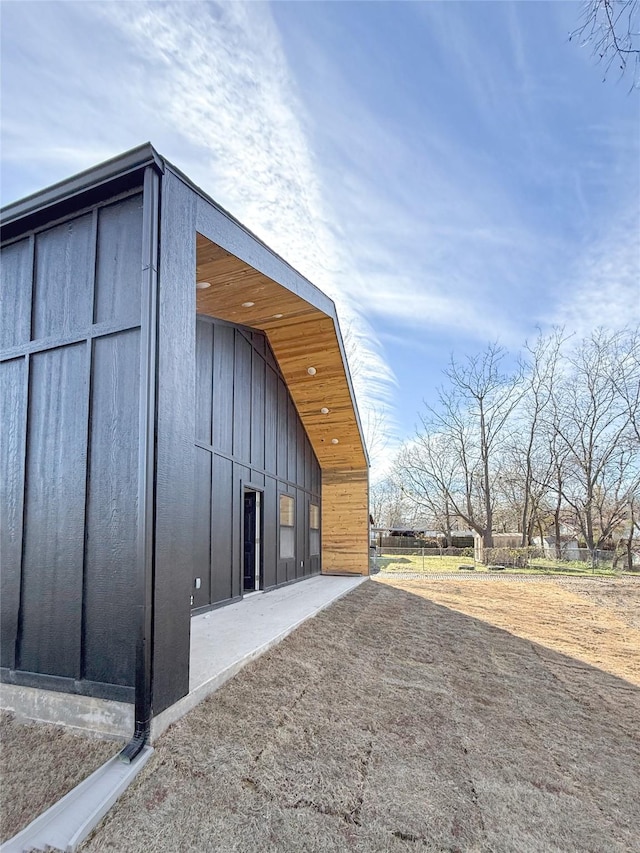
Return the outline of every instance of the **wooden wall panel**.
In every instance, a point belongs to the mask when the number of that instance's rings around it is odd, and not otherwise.
[[[333,304],[302,278],[292,291],[199,234],[197,238],[197,277],[211,283],[211,288],[197,292],[198,312],[265,331],[279,366],[319,461],[324,469],[345,470],[359,470],[368,465]],[[338,444],[333,444],[331,438],[338,438]],[[329,413],[320,413],[325,406]],[[316,369],[309,375],[308,368]]]
[[[33,339],[68,335],[87,328],[92,324],[95,247],[94,214],[88,213],[43,232],[36,237],[35,256],[35,280],[33,301],[32,334]]]
[[[14,669],[20,598],[22,543],[26,409],[26,358],[20,358],[0,363],[0,419],[1,429],[0,452],[0,549],[2,618],[0,622],[0,642],[1,666]]]
[[[277,531],[277,484],[275,479],[271,477],[266,477],[263,504],[263,548],[264,580],[265,588],[273,587],[278,583],[277,568],[278,564],[277,553],[277,544],[278,540]]]
[[[40,352],[31,358],[25,506],[25,536],[22,577],[21,626],[18,661],[19,669],[76,679],[80,677],[81,653],[84,529],[87,438],[87,343]]]
[[[236,331],[235,338],[235,357],[233,381],[233,437],[232,444],[234,457],[244,460],[250,460],[251,444],[251,407],[252,345],[241,332]]]
[[[232,594],[233,549],[232,536],[233,462],[216,454],[214,458],[213,479],[212,521],[211,570],[211,603],[217,603],[230,599]]]
[[[95,323],[114,321],[133,324],[140,324],[141,289],[140,260],[142,256],[142,193],[100,209],[98,213],[98,224],[94,316]]]
[[[298,489],[295,494],[297,523],[296,528],[296,561],[295,565],[296,573],[296,577],[303,577],[308,573],[309,565],[309,559],[308,550],[305,546],[308,535],[308,522],[306,508],[306,496],[304,492]]]
[[[369,575],[368,473],[367,469],[359,471],[322,471],[322,512],[321,516],[322,536],[322,574],[354,574]]]
[[[31,336],[31,312],[33,253],[33,238],[26,238],[2,249],[0,270],[1,278],[2,309],[0,311],[0,350],[28,342]]]
[[[264,487],[265,479],[265,474],[263,470],[251,469],[251,484],[256,486],[262,488]]]
[[[277,418],[277,463],[276,472],[279,478],[286,480],[288,473],[288,429],[289,399],[285,383],[279,378],[278,387]]]
[[[208,605],[211,601],[211,523],[212,469],[213,455],[210,450],[196,447],[195,468],[195,481],[194,486],[195,500],[193,526],[194,576],[200,579],[200,588],[196,589],[195,582],[192,589],[193,601],[192,606],[196,608]]]
[[[89,467],[87,505],[87,536],[85,558],[83,677],[98,682],[132,685],[134,678],[136,621],[135,578],[131,570],[137,559],[139,394],[140,374],[140,334],[138,329],[97,339],[93,345]]]
[[[254,467],[260,469],[265,469],[265,434],[266,430],[265,417],[265,373],[266,369],[264,359],[264,335],[254,335],[253,339],[262,339],[262,355],[259,349],[253,351],[252,358],[251,389],[251,462]]]
[[[263,332],[256,332],[252,334],[252,341],[255,352],[264,360],[266,356],[266,338]]]
[[[296,482],[305,487],[305,451],[307,440],[306,434],[300,418],[295,416],[296,430],[296,441],[295,445],[296,453],[296,469],[297,473]],[[294,413],[297,414],[294,407]]]
[[[265,373],[265,459],[264,467],[268,472],[276,472],[277,468],[277,443],[278,421],[278,376],[275,370],[267,365]]]
[[[246,474],[246,469],[234,461],[232,469],[231,527],[232,543],[232,561],[231,565],[232,597],[237,597],[242,594],[243,572],[243,542],[242,538],[243,494],[242,481]]]
[[[297,466],[298,450],[297,446],[298,434],[297,428],[299,419],[293,402],[289,396],[288,401],[287,432],[287,478],[290,482],[297,483],[298,479]],[[302,472],[302,481],[305,478]]]
[[[213,344],[214,328],[213,324],[198,319],[196,329],[196,429],[195,436],[197,440],[207,444],[212,444],[212,386],[213,364]]]
[[[234,341],[235,332],[231,326],[219,325],[214,332],[213,385],[215,396],[213,418],[214,447],[224,453],[231,454],[233,447],[233,419]]]

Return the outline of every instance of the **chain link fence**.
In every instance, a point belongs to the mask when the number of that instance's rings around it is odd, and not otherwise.
[[[370,570],[373,574],[380,572],[448,572],[482,570],[524,570],[584,574],[628,571],[626,555],[609,550],[597,550],[591,553],[588,549],[572,548],[561,553],[559,557],[545,549],[537,547],[513,548],[502,547],[482,550],[481,560],[472,547],[461,548],[415,547],[394,547],[384,544],[370,545]]]

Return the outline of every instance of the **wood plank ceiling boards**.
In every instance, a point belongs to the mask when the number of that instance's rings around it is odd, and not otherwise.
[[[209,282],[210,288],[197,291],[197,312],[261,330],[266,333],[320,464],[323,470],[362,470],[367,468],[367,461],[342,357],[334,319],[305,300],[198,234],[196,264],[197,280]],[[309,375],[308,368],[315,368],[315,374]]]

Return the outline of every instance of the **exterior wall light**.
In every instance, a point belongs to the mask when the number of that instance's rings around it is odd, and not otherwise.
[[[279,319],[283,317],[283,314],[279,313],[272,315],[274,319]]]
[[[312,376],[314,376],[317,372],[316,368],[314,367],[310,367],[307,369],[307,373]]]
[[[332,440],[331,438],[331,443],[335,445],[336,445],[340,442],[339,441],[337,438],[333,438]]]
[[[242,307],[249,308],[254,306],[256,304],[252,301],[248,301],[243,303],[242,302]]]
[[[321,413],[326,415],[327,414],[329,413],[329,409],[325,407],[322,407],[320,410]]]
[[[211,287],[211,283],[207,281],[199,281],[197,282],[196,283],[196,289],[201,290],[207,289],[207,288]]]

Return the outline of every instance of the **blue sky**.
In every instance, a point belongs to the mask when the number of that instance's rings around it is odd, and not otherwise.
[[[423,399],[432,400],[450,353],[475,352],[497,339],[515,353],[526,339],[558,323],[581,335],[600,324],[613,328],[640,321],[640,93],[611,73],[606,82],[589,49],[567,38],[578,22],[581,5],[573,2],[469,2],[102,3],[2,2],[2,203],[7,203],[148,140],[272,247],[337,301],[343,329],[357,355],[352,366],[362,415],[384,409],[390,445],[412,434]]]

